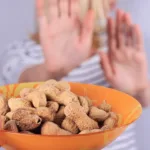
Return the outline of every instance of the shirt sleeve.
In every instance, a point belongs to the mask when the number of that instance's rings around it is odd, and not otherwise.
[[[25,39],[25,40],[12,43],[12,44],[7,47],[0,57],[0,85],[10,84],[17,83],[20,76],[23,71],[29,67],[30,67],[33,65],[35,65],[40,64],[44,62],[44,59],[41,47],[33,41],[29,39]]]

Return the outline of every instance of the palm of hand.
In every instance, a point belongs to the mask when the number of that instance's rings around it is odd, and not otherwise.
[[[50,19],[49,23],[47,17],[45,16],[44,7],[44,1],[42,0],[37,0],[37,8],[39,24],[41,46],[42,46],[45,58],[45,62],[47,70],[49,70],[49,72],[58,72],[62,71],[66,73],[67,73],[79,65],[86,59],[91,55],[92,36],[94,24],[93,22],[94,18],[93,12],[89,11],[84,19],[83,24],[79,24],[78,12],[79,8],[79,1],[70,0],[72,1],[64,0],[59,2],[56,0],[53,1],[49,0],[48,17]]]
[[[108,53],[101,52],[102,65],[106,78],[111,85],[113,87],[117,89],[127,93],[131,95],[134,95],[146,88],[148,84],[148,76],[147,78],[148,72],[147,61],[144,49],[144,46],[140,29],[137,25],[132,25],[130,17],[128,14],[124,14],[122,11],[118,11],[117,14],[117,23],[116,21],[117,26],[115,26],[114,20],[110,18],[108,21],[108,33],[109,49]]]
[[[147,80],[145,80],[147,77],[147,64],[146,59],[145,52],[140,50],[136,52],[134,48],[129,46],[130,47],[125,47],[124,49],[117,52],[115,56],[115,54],[111,56],[112,62],[112,66],[114,71],[114,75],[111,81],[110,81],[113,86],[117,89],[119,89],[126,92],[126,93],[134,95],[134,93],[143,88],[147,85]],[[136,89],[137,91],[134,90]],[[142,82],[142,86],[141,84]]]
[[[54,65],[55,67],[56,68],[61,69],[64,67],[69,70],[70,70],[76,67],[83,61],[87,58],[90,51],[91,43],[86,41],[86,39],[85,38],[83,42],[81,41],[80,41],[78,33],[78,27],[75,19],[67,17],[61,17],[63,18],[58,18],[52,21],[53,22],[49,25],[47,35],[48,38],[46,39],[48,44],[47,43],[47,47],[44,48],[44,52],[49,68],[51,65],[51,69]]]

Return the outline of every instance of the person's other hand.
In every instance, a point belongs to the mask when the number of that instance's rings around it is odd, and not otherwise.
[[[70,71],[78,66],[89,57],[92,53],[91,47],[92,43],[92,37],[94,25],[93,26],[94,15],[92,11],[88,11],[88,12],[84,20],[83,24],[80,24],[79,21],[78,10],[79,12],[79,0],[48,0],[49,5],[48,6],[47,12],[45,15],[45,11],[44,0],[36,0],[37,6],[37,10],[39,26],[40,42],[41,45],[43,49],[43,51],[45,58],[45,66],[49,73],[58,73],[66,75]]]
[[[132,25],[130,15],[125,13],[120,10],[117,13],[117,18],[115,23],[114,20],[110,18],[108,20],[108,39],[109,49],[108,53],[101,52],[100,54],[101,58],[101,63],[104,70],[105,75],[111,86],[117,89],[132,95],[134,96],[135,95],[142,90],[148,87],[148,71],[146,55],[144,49],[144,47],[142,35],[139,26],[135,25]]]

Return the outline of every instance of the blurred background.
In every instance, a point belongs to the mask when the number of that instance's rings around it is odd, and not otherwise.
[[[35,23],[34,4],[34,0],[1,0],[0,9],[0,58],[1,56],[2,58],[1,53],[4,52],[6,47],[14,41],[16,40],[20,40],[28,36],[34,31]],[[133,19],[136,23],[140,24],[141,27],[144,35],[145,45],[147,55],[149,62],[149,69],[150,67],[150,22],[149,18],[150,12],[150,1],[148,0],[119,0],[118,4],[118,8],[119,7],[128,12],[132,15]],[[149,132],[150,124],[150,110],[148,110],[150,109],[144,110],[142,117],[138,120],[136,128],[137,132],[137,134],[138,146],[140,150],[149,150],[150,148],[150,141],[149,143],[150,136]]]

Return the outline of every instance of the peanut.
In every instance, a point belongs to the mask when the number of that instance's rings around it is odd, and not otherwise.
[[[55,80],[49,80],[45,82],[44,85],[47,85],[55,87],[62,91],[69,90],[70,90],[70,84],[69,86],[68,82],[64,81],[60,81],[58,82]]]
[[[62,91],[70,91],[71,88],[68,82],[63,81],[59,81],[55,86]]]
[[[58,83],[57,82],[56,80],[49,80],[37,86],[36,89],[36,90],[40,91],[38,90],[42,91],[41,90],[43,91],[44,88],[50,86],[54,86]]]
[[[106,126],[110,129],[114,128],[117,124],[118,122],[118,117],[114,112],[110,112],[110,117],[105,120],[104,122],[104,126]]]
[[[111,105],[109,104],[104,100],[103,103],[98,107],[101,109],[107,112],[110,112],[112,109]]]
[[[6,116],[0,115],[0,130],[3,130],[4,128],[4,126],[7,121],[8,120]]]
[[[20,96],[21,98],[25,98],[27,95],[33,91],[35,90],[32,88],[25,88],[20,91]]]
[[[54,112],[57,112],[59,108],[59,104],[57,102],[49,101],[47,103],[47,107],[51,109],[52,110],[54,110]]]
[[[32,130],[40,126],[40,125],[42,121],[42,119],[37,115],[36,114],[36,110],[31,108],[20,108],[16,110],[12,116],[12,119],[15,120],[19,128],[24,131],[25,130]]]
[[[111,112],[109,113],[111,118],[115,119],[117,122],[118,120],[119,119],[117,114],[115,112]]]
[[[17,129],[16,121],[15,120],[11,120],[7,122],[4,126],[4,130],[15,132],[18,132],[18,127]]]
[[[13,111],[14,111],[19,108],[30,107],[31,107],[31,103],[28,101],[24,99],[20,98],[12,98],[8,100],[8,105],[12,112]]]
[[[55,80],[51,79],[47,81],[41,86],[46,85],[55,86],[58,82]]]
[[[10,113],[9,111],[6,115],[6,117],[10,119],[11,120],[12,120],[12,116],[14,112],[12,110]]]
[[[36,114],[36,110],[33,108],[20,108],[16,110],[15,110],[12,116],[12,119],[15,120],[19,121],[20,120],[23,118],[24,118],[29,115],[35,115]]]
[[[26,116],[26,117],[21,119],[21,120],[16,121],[17,124],[20,129],[20,130],[24,131],[28,130],[27,131],[35,129],[41,125],[42,120],[39,116],[35,115],[30,115]]]
[[[47,101],[46,96],[43,92],[38,91],[34,91],[30,93],[25,97],[30,101],[31,101],[34,107],[36,108],[41,107],[45,107],[47,105]]]
[[[99,122],[102,121],[106,120],[109,116],[109,113],[105,112],[105,111],[98,108],[94,106],[93,105],[90,109],[89,116],[90,117],[95,120]]]
[[[110,126],[105,125],[99,130],[104,131],[106,131],[112,128],[108,127]]]
[[[40,116],[41,117],[43,121],[53,121],[55,117],[56,113],[53,109],[45,107],[39,107],[38,109],[37,107],[37,112],[38,116]]]
[[[50,80],[46,82],[38,87],[37,90],[44,92],[48,98],[48,99],[53,100],[55,100],[57,96],[58,95],[64,91],[69,91],[70,89],[70,85],[66,82],[63,81],[57,82],[54,80]]]
[[[56,118],[55,116],[54,122],[58,124],[59,125],[61,125],[62,121],[64,120],[65,116],[64,112],[65,106],[60,106],[59,110],[56,114]]]
[[[89,117],[87,115],[84,111],[84,109],[79,105],[75,103],[71,103],[67,105],[64,110],[65,115],[73,121],[74,121],[80,130],[81,131],[86,130],[99,129],[98,123]]]
[[[110,130],[111,129],[114,127],[115,127],[116,123],[116,120],[110,117],[104,121],[104,125],[108,126]]]
[[[60,128],[58,125],[51,122],[45,122],[42,127],[41,130],[41,134],[44,135],[71,135],[71,133]]]
[[[92,100],[88,97],[87,96],[85,97],[88,103],[88,105],[90,108],[93,104]]]
[[[0,95],[0,115],[5,115],[9,110],[8,104],[6,98],[4,96]]]
[[[86,114],[87,113],[89,112],[89,104],[86,98],[82,96],[77,97],[79,98],[80,105],[84,108]]]
[[[99,129],[96,129],[92,130],[84,130],[78,134],[85,134],[94,133],[101,132],[101,130]]]
[[[49,100],[51,100],[55,99],[55,98],[60,92],[60,90],[54,86],[52,86],[48,84],[44,84],[40,86],[36,89],[41,92],[42,92],[46,95]]]
[[[75,94],[69,91],[63,91],[65,92],[61,92],[55,99],[52,99],[60,104],[65,105],[65,106],[68,105],[68,104],[74,102],[72,103],[76,103],[80,105],[78,98]]]
[[[66,130],[74,134],[76,134],[80,131],[79,130],[76,124],[75,125],[75,121],[74,123],[71,119],[67,118],[65,118],[62,123],[61,127]]]

